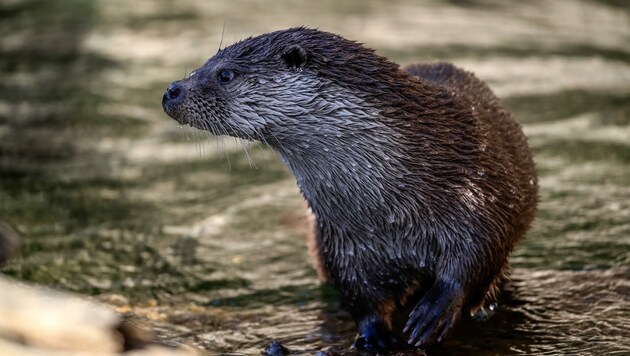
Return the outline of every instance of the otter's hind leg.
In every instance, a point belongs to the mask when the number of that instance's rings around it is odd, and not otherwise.
[[[470,314],[473,319],[477,321],[486,321],[494,315],[496,306],[503,286],[510,280],[510,274],[511,268],[510,263],[506,261],[501,270],[501,271],[493,281],[479,303],[474,304],[470,309]]]

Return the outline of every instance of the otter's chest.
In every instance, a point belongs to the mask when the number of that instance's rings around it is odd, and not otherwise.
[[[424,271],[428,273],[433,259],[431,248],[421,239],[412,239],[398,235],[393,232],[366,229],[344,230],[327,222],[320,222],[317,229],[320,256],[325,267],[333,279],[351,284],[368,282],[372,285],[376,284],[384,287],[393,288],[407,284],[407,276],[410,280],[417,278],[417,274]]]

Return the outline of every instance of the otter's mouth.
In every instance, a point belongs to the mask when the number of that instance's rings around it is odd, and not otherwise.
[[[163,103],[162,105],[164,111],[168,116],[182,125],[190,125],[190,121],[188,117],[184,114],[180,112],[181,111],[169,105]]]

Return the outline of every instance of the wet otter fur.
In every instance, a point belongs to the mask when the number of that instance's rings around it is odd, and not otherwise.
[[[410,345],[421,347],[441,341],[464,312],[475,312],[494,301],[500,285],[507,277],[509,254],[528,229],[536,211],[537,179],[533,160],[521,127],[482,81],[471,74],[446,63],[410,65],[404,69],[355,42],[330,33],[304,28],[293,28],[243,40],[220,51],[186,79],[171,83],[163,99],[164,111],[178,122],[212,132],[265,142],[278,151],[293,174],[315,217],[315,250],[321,272],[341,293],[343,304],[358,324],[357,348],[371,350],[393,349],[408,345],[397,337],[401,330],[392,330],[392,316],[410,301],[415,300],[404,329]]]

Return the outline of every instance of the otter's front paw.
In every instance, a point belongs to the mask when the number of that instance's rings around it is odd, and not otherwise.
[[[388,351],[399,350],[409,348],[408,344],[394,334],[389,328],[379,321],[367,321],[359,324],[358,336],[354,343],[353,348],[362,351],[372,351],[376,352],[381,351]]]
[[[440,342],[460,317],[465,294],[457,284],[437,280],[429,290],[425,296],[420,300],[411,313],[404,329],[404,332],[409,332],[409,344],[419,347],[428,345],[435,342]]]

